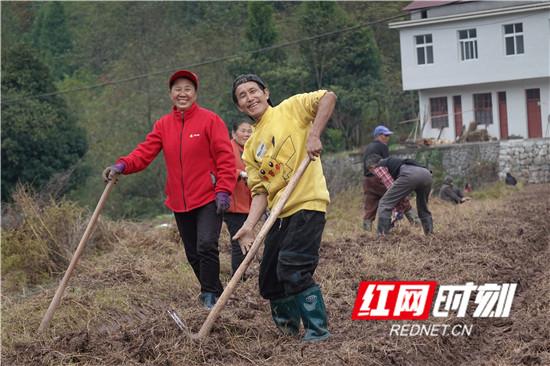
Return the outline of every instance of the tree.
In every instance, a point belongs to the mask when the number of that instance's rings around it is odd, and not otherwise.
[[[36,5],[36,2],[2,2],[1,9],[1,44],[4,45],[14,44],[22,41],[27,42],[30,40],[30,31],[34,17]]]
[[[278,38],[278,34],[273,21],[273,7],[270,3],[264,2],[249,2],[247,8],[247,13],[245,35],[245,42],[243,43],[240,51],[248,53],[229,63],[227,68],[233,77],[245,73],[255,73],[260,75],[275,68],[283,63],[285,58],[284,51],[277,49],[251,53],[248,52],[260,50],[275,45]]]
[[[248,50],[255,50],[267,48],[276,44],[278,37],[278,33],[275,27],[273,16],[273,8],[272,4],[265,2],[250,2],[248,5],[248,15],[246,25],[246,37],[248,45]],[[284,52],[280,49],[274,49],[255,54],[250,57],[256,62],[267,62],[272,64],[280,62],[284,60],[285,56]]]
[[[330,127],[337,129],[343,134],[346,148],[351,148],[361,145],[369,125],[380,118],[383,104],[378,100],[377,94],[381,88],[381,62],[379,50],[369,28],[362,27],[349,31],[340,32],[357,25],[335,2],[306,2],[300,5],[297,17],[303,34],[312,36],[335,31],[334,35],[318,38],[302,43],[300,48],[309,76],[308,80],[312,89],[329,88],[335,91],[338,96],[338,101]]]
[[[86,130],[89,149],[83,160],[91,170],[86,182],[70,192],[71,198],[87,205],[95,205],[104,186],[100,176],[101,170],[121,155],[128,153],[150,131],[152,123],[171,108],[166,78],[176,69],[188,67],[200,75],[199,104],[218,113],[228,124],[247,117],[237,111],[231,99],[231,82],[240,73],[257,73],[266,81],[275,104],[294,94],[324,88],[334,90],[338,96],[337,107],[324,138],[325,150],[336,151],[357,146],[365,142],[376,122],[390,122],[411,118],[416,108],[414,92],[401,92],[400,76],[399,38],[397,30],[388,30],[385,22],[344,32],[340,30],[356,25],[392,16],[399,12],[403,4],[396,2],[65,2],[2,2],[2,55],[20,40],[32,45],[36,56],[55,73],[55,86],[60,90],[79,90],[63,94],[63,99],[52,97],[25,101],[25,106],[8,103],[2,105],[4,132],[9,131],[8,119],[16,121],[26,115],[49,119],[56,118],[64,107],[55,103],[67,104],[70,118]],[[165,211],[162,202],[164,167],[160,156],[145,172],[126,178],[111,195],[105,211],[114,216],[128,215],[149,216]],[[2,88],[10,92],[1,97],[7,100],[30,94],[48,93],[56,89],[43,78],[37,78],[23,69],[19,75],[5,73]],[[331,36],[292,43],[327,32],[335,32]],[[33,111],[45,105],[54,106],[42,115]],[[29,87],[19,92],[19,86],[7,87],[14,80]],[[289,41],[289,46],[276,49],[265,49]]]
[[[2,95],[4,99],[2,103],[2,140],[1,144],[2,164],[1,180],[2,186],[2,200],[8,199],[11,191],[18,181],[40,188],[55,173],[64,171],[78,162],[87,150],[87,145],[85,133],[68,114],[64,100],[55,95],[42,98],[26,98],[30,94],[41,94],[55,92],[55,87],[47,67],[39,61],[28,47],[20,44],[2,53]]]
[[[379,122],[383,122],[391,126],[392,130],[407,136],[414,124],[399,124],[398,121],[411,120],[418,116],[418,97],[416,91],[402,91],[401,74],[401,67],[399,30],[388,28],[388,21],[380,22],[381,19],[393,19],[390,21],[398,21],[399,16],[406,20],[407,13],[402,11],[403,3],[399,2],[347,2],[339,4],[359,23],[376,22],[371,27],[376,44],[379,46],[382,63],[381,69],[383,85],[376,93],[376,103],[380,105],[381,110]]]
[[[265,53],[249,53],[249,52],[268,47],[273,45],[277,39],[277,34],[273,20],[273,8],[271,4],[266,2],[249,2],[246,8],[246,18],[244,32],[244,40],[235,53],[242,53],[242,56],[236,58],[228,62],[226,67],[231,80],[239,75],[252,73],[262,75],[266,70],[270,70],[273,67],[271,58]],[[221,105],[220,113],[231,121],[236,121],[246,119],[235,107],[228,97],[227,102]],[[279,58],[283,55],[278,51]]]
[[[33,25],[32,36],[33,45],[38,49],[42,59],[50,68],[53,76],[55,80],[60,80],[66,75],[71,74],[72,69],[69,63],[69,56],[72,49],[72,39],[67,27],[65,16],[64,7],[61,3],[54,1],[55,2],[45,3],[39,10]]]
[[[303,81],[307,75],[305,69],[299,64],[291,64],[286,53],[282,48],[265,50],[244,55],[229,63],[227,67],[232,79],[238,75],[248,73],[252,73],[260,75],[268,85],[273,103],[277,104],[288,96],[303,90]],[[273,3],[264,2],[249,2],[247,8],[247,14],[245,36],[246,40],[241,47],[241,51],[246,52],[261,50],[276,45],[279,37],[274,21]],[[232,104],[227,111],[223,110],[224,114],[236,120],[244,118]]]

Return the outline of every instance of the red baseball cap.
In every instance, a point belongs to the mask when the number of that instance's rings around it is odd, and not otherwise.
[[[169,80],[169,88],[171,89],[176,80],[181,78],[185,78],[189,80],[194,84],[196,89],[198,89],[199,84],[199,80],[197,75],[194,73],[190,71],[186,70],[179,70],[172,75]]]

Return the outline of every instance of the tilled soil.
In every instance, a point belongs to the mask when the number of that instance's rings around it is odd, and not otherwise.
[[[217,321],[210,336],[201,342],[191,340],[176,327],[166,310],[174,308],[188,327],[196,333],[208,314],[198,306],[196,285],[182,286],[180,281],[193,284],[193,275],[183,270],[170,282],[159,274],[183,261],[179,248],[166,246],[158,241],[143,253],[129,249],[102,258],[103,267],[86,263],[83,271],[74,278],[47,332],[39,337],[33,334],[56,288],[50,288],[37,294],[19,299],[3,298],[3,339],[2,362],[6,365],[244,365],[248,364],[291,365],[550,365],[550,185],[532,185],[499,200],[489,200],[450,207],[436,202],[432,203],[436,234],[426,238],[419,229],[400,222],[393,235],[379,241],[369,232],[323,242],[316,278],[322,287],[329,315],[332,337],[324,342],[309,344],[294,338],[279,335],[270,318],[269,303],[259,297],[257,289],[257,260],[251,267],[248,280],[240,285]],[[351,321],[351,314],[359,282],[365,280],[432,280],[442,284],[518,283],[510,318],[471,318],[471,311],[466,318],[433,318],[413,324],[472,324],[472,335],[465,336],[390,336],[390,328],[394,321]]]

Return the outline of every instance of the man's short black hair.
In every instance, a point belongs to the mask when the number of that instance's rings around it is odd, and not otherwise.
[[[262,91],[266,89],[266,85],[265,83],[258,75],[254,74],[243,74],[236,77],[233,83],[232,90],[232,98],[234,102],[234,104],[238,104],[237,99],[237,97],[235,93],[237,87],[242,84],[253,81],[257,83],[258,85],[262,90]],[[268,99],[268,103],[270,106],[274,106],[273,105],[270,99]]]

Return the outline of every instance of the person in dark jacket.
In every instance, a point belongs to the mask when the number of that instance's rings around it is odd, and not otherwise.
[[[506,174],[505,180],[505,184],[508,185],[515,186],[517,183],[517,181],[515,177],[510,174],[512,173],[508,172]]]
[[[453,179],[451,176],[445,176],[443,184],[440,189],[439,196],[442,200],[454,203],[455,204],[460,204],[465,202],[469,200],[469,197],[465,197],[462,191],[459,188],[455,187],[454,188]]]
[[[363,227],[365,231],[370,231],[373,223],[376,217],[379,201],[387,190],[378,177],[369,171],[365,163],[369,157],[375,154],[385,158],[389,157],[388,143],[393,132],[385,126],[380,125],[375,128],[373,134],[375,140],[368,144],[363,155],[363,167],[365,179],[363,184],[364,194],[364,206]],[[403,213],[410,223],[414,224],[418,222],[418,217],[412,208],[408,199],[405,199],[397,208],[398,213]]]
[[[428,208],[428,202],[432,184],[432,175],[430,171],[412,159],[402,159],[389,157],[385,159],[378,155],[372,155],[367,161],[367,166],[370,171],[381,179],[381,180],[388,189],[382,198],[379,203],[377,214],[378,218],[378,225],[377,230],[379,235],[383,235],[389,232],[391,225],[391,214],[394,207],[411,193],[415,190],[418,214],[425,234],[427,235],[433,232],[433,226],[432,215]]]
[[[166,197],[165,205],[174,213],[179,232],[183,242],[187,258],[201,286],[200,300],[205,308],[211,309],[223,291],[219,276],[220,268],[218,243],[222,222],[222,214],[230,207],[230,195],[234,188],[237,178],[235,161],[227,127],[221,118],[213,112],[201,107],[196,103],[199,80],[196,74],[186,70],[179,70],[171,76],[168,83],[173,106],[172,111],[155,122],[152,130],[140,144],[129,154],[118,159],[115,164],[106,168],[102,174],[106,182],[116,178],[120,174],[129,174],[136,173],[146,168],[162,150],[167,170],[167,176],[165,189]]]

